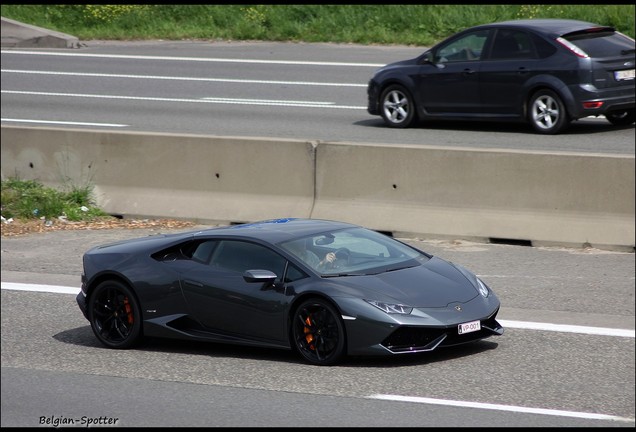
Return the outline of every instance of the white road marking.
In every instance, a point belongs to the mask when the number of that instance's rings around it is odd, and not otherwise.
[[[567,332],[583,334],[613,336],[635,338],[635,330],[620,329],[593,327],[573,325],[567,325],[547,323],[528,322],[503,320],[498,319],[497,321],[503,326],[512,328],[545,331]]]
[[[634,418],[626,418],[617,416],[601,414],[536,408],[532,408],[519,406],[493,404],[473,402],[459,401],[407,396],[380,394],[375,394],[366,398],[397,401],[439,405],[462,407],[484,409],[536,414],[589,419],[634,422]]]
[[[51,285],[31,284],[19,283],[1,282],[1,290],[10,290],[29,291],[44,292],[66,294],[72,294],[77,295],[80,291],[80,287],[74,287]]]
[[[0,121],[5,122],[33,123],[42,124],[54,124],[67,125],[90,126],[115,127],[126,127],[130,125],[121,124],[103,123],[74,122],[66,121],[57,121],[41,120],[21,119],[1,118]]]
[[[40,75],[72,76],[83,77],[115,78],[138,79],[163,80],[186,81],[220,82],[229,83],[253,83],[260,84],[283,85],[321,86],[344,87],[367,87],[367,83],[335,83],[321,82],[299,81],[252,80],[244,79],[215,78],[193,77],[181,77],[163,76],[141,75],[115,74],[91,73],[68,72],[46,71],[12,70],[7,69],[1,69],[1,73],[41,74]]]
[[[112,95],[84,94],[45,92],[15,91],[7,90],[2,90],[1,94],[19,94],[26,95],[47,96],[70,97],[104,99],[135,100],[155,101],[162,102],[193,103],[207,103],[228,104],[251,105],[280,106],[287,106],[313,108],[357,109],[366,110],[367,106],[356,106],[336,105],[332,102],[300,101],[259,100],[251,99],[211,98],[171,98],[149,97],[143,97]]]
[[[327,62],[309,61],[283,60],[240,59],[226,58],[209,58],[187,57],[155,56],[129,55],[100,54],[82,53],[58,52],[23,51],[17,50],[0,50],[0,54],[54,56],[98,58],[115,59],[148,60],[177,61],[206,62],[227,63],[275,64],[296,65],[329,66],[362,67],[376,68],[384,66],[386,64],[364,63]]]

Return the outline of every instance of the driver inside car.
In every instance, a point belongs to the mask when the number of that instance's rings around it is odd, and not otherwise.
[[[304,241],[296,241],[289,244],[289,251],[299,258],[314,269],[323,269],[328,268],[334,264],[337,258],[335,252],[330,252],[325,255],[324,259],[321,260],[315,253],[307,248]]]

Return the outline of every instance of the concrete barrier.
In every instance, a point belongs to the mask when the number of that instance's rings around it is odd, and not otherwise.
[[[386,145],[352,145],[345,143],[325,143],[317,146],[316,197],[312,217],[334,219],[353,222],[396,235],[437,237],[470,238],[481,240],[526,242],[533,245],[588,245],[604,248],[622,248],[633,251],[635,232],[635,161],[634,156],[546,152],[531,152]]]
[[[274,140],[184,135],[16,127],[2,126],[2,179],[15,175],[23,179],[37,179],[46,185],[54,187],[93,185],[97,203],[106,212],[128,216],[185,218],[205,222],[239,222],[281,217],[309,217],[314,199],[314,145],[309,142],[278,139]]]
[[[606,249],[634,251],[635,223],[635,159],[633,155],[607,155],[553,152],[532,152],[449,148],[422,146],[339,143],[315,143],[294,140],[246,138],[2,126],[2,178],[17,176],[24,179],[37,179],[49,186],[93,184],[98,205],[107,212],[127,216],[186,218],[202,222],[245,222],[278,217],[309,217],[349,221],[398,236],[469,239],[542,245],[591,246]]]
[[[1,33],[1,47],[30,48],[79,48],[80,44],[79,39],[74,36],[27,24],[3,17],[1,17],[1,23],[0,27]]]

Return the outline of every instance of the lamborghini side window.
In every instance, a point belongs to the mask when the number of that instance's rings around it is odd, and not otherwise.
[[[199,244],[194,251],[192,255],[192,259],[196,261],[200,262],[204,264],[208,264],[210,260],[212,253],[219,242],[214,240],[210,240]]]
[[[247,270],[261,269],[262,270],[269,270],[275,273],[279,279],[281,278],[285,267],[286,259],[275,252],[261,245],[243,241],[223,240],[214,251],[210,265],[242,273]]]
[[[285,282],[288,283],[308,277],[308,275],[293,264],[289,262],[286,275],[285,278]]]

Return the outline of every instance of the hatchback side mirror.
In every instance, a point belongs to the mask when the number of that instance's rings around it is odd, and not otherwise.
[[[434,62],[434,57],[432,53],[430,52],[425,52],[427,53],[423,54],[418,63],[421,64],[433,64]]]

